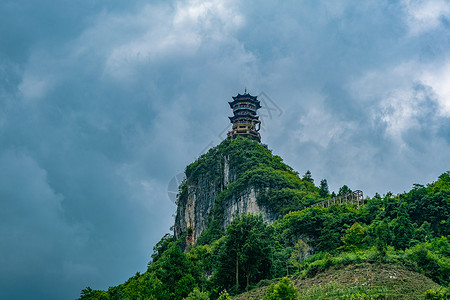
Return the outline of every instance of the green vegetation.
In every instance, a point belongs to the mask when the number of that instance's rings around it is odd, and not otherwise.
[[[196,287],[191,293],[189,293],[188,297],[184,298],[184,300],[208,300],[210,299],[208,293],[199,291]]]
[[[269,239],[272,235],[271,228],[264,223],[261,215],[256,216],[248,215],[249,216],[236,217],[227,229],[226,234],[217,249],[217,271],[215,275],[216,286],[226,288],[230,288],[234,291],[240,291],[244,286],[247,291],[251,283],[256,283],[260,280],[270,276],[270,258],[272,250],[270,246],[271,241]]]
[[[442,288],[435,289],[431,289],[425,292],[425,299],[450,299],[450,289],[441,287]]]
[[[398,264],[384,263],[359,263],[335,268],[333,267],[311,278],[307,277],[295,276],[290,279],[299,292],[299,299],[309,299],[313,300],[320,299],[423,299],[425,293],[438,292],[442,293],[444,289],[427,277],[419,273],[409,270],[404,266]],[[261,287],[239,295],[234,298],[234,300],[261,299],[268,293],[268,287]],[[432,299],[448,299],[446,298],[429,298]]]
[[[281,158],[272,154],[270,150],[255,141],[239,137],[233,140],[228,139],[201,156],[198,160],[187,166],[185,171],[187,179],[180,187],[179,202],[187,199],[187,180],[193,185],[206,180],[220,190],[215,200],[215,206],[212,216],[208,221],[207,228],[198,241],[199,244],[209,244],[223,235],[224,231],[221,225],[223,221],[223,211],[222,206],[224,202],[232,197],[241,195],[250,186],[258,190],[258,204],[269,208],[280,217],[291,211],[299,210],[319,200],[319,188],[314,186],[312,178],[300,179],[297,172],[283,162]],[[232,171],[230,175],[233,179],[231,183],[225,187],[223,180],[223,171],[226,162]]]
[[[437,181],[427,186],[415,185],[411,191],[395,196],[389,193],[382,197],[377,194],[359,209],[356,205],[338,205],[325,208],[309,205],[330,197],[327,181],[322,179],[319,188],[315,186],[309,171],[301,178],[277,156],[272,155],[270,151],[256,142],[245,139],[225,140],[186,168],[187,179],[193,182],[209,179],[220,192],[216,197],[213,214],[196,245],[185,252],[183,248],[184,237],[177,240],[170,234],[165,235],[154,248],[147,271],[143,274],[137,274],[124,283],[104,291],[93,290],[89,287],[81,291],[80,299],[230,299],[230,295],[236,296],[246,291],[256,299],[296,299],[294,285],[302,291],[299,295],[302,299],[341,298],[367,299],[381,297],[401,298],[410,295],[430,299],[446,299],[450,280],[450,172],[442,174]],[[271,208],[280,218],[271,225],[264,222],[261,215],[236,216],[225,231],[222,227],[224,201],[245,191],[250,185],[258,190],[257,203]],[[223,182],[223,166],[225,158],[233,172],[233,180],[227,187]],[[180,187],[178,198],[180,202],[187,197],[187,186],[185,181]],[[344,185],[337,194],[343,194],[352,190]],[[352,278],[346,282],[333,277],[338,272],[342,278]],[[363,279],[368,273],[372,279],[365,280],[371,285],[365,285]],[[359,277],[351,277],[349,270],[353,270]],[[320,282],[314,286],[307,282]]]
[[[292,283],[289,278],[285,277],[277,284],[273,283],[269,287],[263,299],[266,300],[293,300],[297,299],[298,295],[298,291]]]

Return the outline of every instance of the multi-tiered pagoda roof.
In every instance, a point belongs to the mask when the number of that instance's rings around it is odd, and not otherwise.
[[[233,116],[229,118],[233,125],[232,130],[228,133],[228,137],[233,138],[240,135],[256,139],[260,142],[259,128],[261,123],[257,114],[257,110],[261,107],[260,102],[257,98],[257,96],[253,96],[245,92],[243,95],[239,94],[237,96],[233,97],[233,101],[229,102],[230,108],[233,109]]]
[[[260,102],[261,101],[257,100],[257,96],[251,96],[250,94],[244,93],[243,95],[239,94],[236,96],[231,98],[234,100],[232,102],[228,102],[231,108],[233,109],[233,106],[238,103],[240,102],[247,101],[252,103],[256,106],[256,110],[257,109],[261,108]]]

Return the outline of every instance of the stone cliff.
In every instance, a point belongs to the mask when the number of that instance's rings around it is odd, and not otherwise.
[[[235,216],[243,214],[261,214],[266,222],[273,223],[281,214],[267,201],[262,201],[269,198],[272,190],[294,187],[295,184],[289,184],[290,177],[295,176],[296,180],[301,181],[293,170],[283,163],[280,157],[274,155],[266,148],[254,141],[245,139],[227,140],[200,157],[197,161],[186,167],[186,178],[179,188],[177,207],[174,229],[174,234],[177,239],[186,234],[186,248],[195,244],[206,229],[223,232],[232,221]],[[299,199],[290,199],[295,202]]]

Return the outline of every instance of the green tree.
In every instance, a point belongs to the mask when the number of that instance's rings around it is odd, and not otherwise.
[[[395,248],[403,250],[409,246],[410,242],[414,235],[414,228],[408,214],[407,214],[405,205],[401,205],[398,213],[398,217],[393,220],[390,225],[391,225],[393,236],[392,244]]]
[[[364,248],[365,243],[364,240],[366,236],[366,233],[367,229],[363,227],[357,222],[351,226],[351,227],[346,230],[346,233],[341,239],[344,244],[343,248],[347,250],[358,250]]]
[[[450,190],[441,190],[436,187],[446,188],[445,186],[438,181],[435,186],[430,186],[430,190],[426,190],[410,191],[411,203],[412,201],[410,209],[411,213],[411,217],[414,222],[420,224],[426,221],[430,223],[434,234],[437,235],[448,235],[450,232],[443,224],[450,218]]]
[[[202,292],[198,289],[196,288],[191,292],[189,294],[184,300],[208,300],[210,299],[208,293],[204,292]]]
[[[352,192],[352,190],[346,185],[342,186],[339,190],[338,195],[339,196],[345,195]]]
[[[327,181],[326,179],[322,179],[320,182],[319,191],[319,196],[323,198],[327,198],[329,195],[329,190],[328,186]]]
[[[174,241],[174,236],[168,233],[161,238],[161,239],[153,248],[153,254],[151,255],[152,261],[148,264],[150,265],[154,262],[155,262],[161,257],[162,253],[167,250],[170,244],[170,243]]]
[[[433,234],[430,222],[424,221],[422,225],[415,231],[414,236],[415,240],[419,242],[426,242],[430,240],[432,238]]]
[[[206,274],[212,274],[214,269],[214,258],[213,247],[210,245],[198,245],[190,249],[190,250],[186,255],[187,259],[193,264],[193,271],[192,275],[196,278],[200,288],[203,290],[207,285],[208,279]]]
[[[269,228],[263,220],[262,215],[256,215],[249,214],[235,218],[228,227],[226,233],[223,243],[219,251],[219,266],[217,276],[217,280],[227,288],[232,287],[234,281],[234,288],[237,292],[243,285],[247,291],[251,282],[256,282],[263,278],[267,277],[270,271],[270,266],[271,248],[270,246],[272,233]]]
[[[375,245],[380,257],[385,257],[387,250],[387,246],[389,235],[388,229],[389,231],[389,229],[387,225],[383,220],[376,225],[375,230],[376,239],[375,240]]]
[[[78,300],[109,300],[110,298],[107,292],[99,290],[93,290],[92,288],[88,287],[87,287],[81,291],[80,299],[79,297]]]
[[[195,278],[190,274],[186,274],[179,280],[175,283],[172,295],[173,295],[175,299],[181,299],[187,295],[189,295],[191,291],[198,289]]]
[[[307,181],[313,183],[314,183],[314,181],[312,177],[312,175],[310,171],[311,170],[307,170],[305,174],[303,175],[302,180]]]
[[[342,224],[342,220],[339,215],[335,214],[328,214],[324,222],[323,226],[318,239],[318,243],[317,248],[321,251],[334,251],[341,245],[341,241],[340,237],[341,237]]]
[[[293,248],[292,255],[291,253],[290,259],[290,263],[295,266],[295,267],[300,268],[300,264],[306,257],[307,256],[310,249],[309,245],[304,242],[303,240],[299,239]]]
[[[291,247],[287,247],[283,245],[277,241],[274,241],[271,246],[272,246],[271,257],[271,269],[270,273],[271,277],[281,277],[289,274],[291,266],[295,266],[290,258],[292,254],[293,249]]]
[[[289,278],[285,277],[277,284],[274,283],[270,285],[263,299],[266,300],[293,300],[298,299],[298,291],[290,280]]]
[[[420,270],[426,275],[431,278],[436,282],[442,285],[448,286],[450,279],[450,262],[448,257],[444,257],[440,254],[433,250],[435,249],[429,249],[431,245],[427,243],[422,243],[424,244],[419,244],[405,251],[406,257],[415,262]]]
[[[167,250],[165,251],[157,261],[152,264],[149,270],[155,272],[156,276],[163,283],[164,288],[161,299],[181,299],[189,294],[190,291],[197,287],[196,279],[191,275],[196,273],[195,272],[193,263],[187,259],[187,256],[180,249],[177,243],[171,243]]]

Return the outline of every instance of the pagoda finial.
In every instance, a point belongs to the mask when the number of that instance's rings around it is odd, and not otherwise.
[[[244,95],[247,94],[246,88],[245,87]]]

